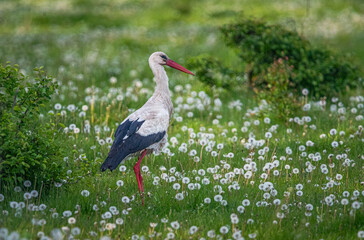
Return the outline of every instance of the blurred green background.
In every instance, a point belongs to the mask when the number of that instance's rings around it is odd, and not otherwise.
[[[36,66],[43,65],[53,75],[62,80],[74,78],[69,72],[73,72],[77,77],[86,79],[97,85],[102,85],[102,79],[108,75],[129,76],[129,70],[134,69],[141,73],[138,77],[151,76],[147,67],[147,58],[153,52],[159,50],[166,52],[171,58],[184,63],[187,58],[204,53],[216,56],[231,65],[237,64],[236,57],[233,51],[225,46],[220,37],[218,27],[226,23],[230,23],[244,17],[261,18],[269,22],[280,23],[290,29],[295,29],[316,45],[327,46],[340,52],[353,55],[362,69],[364,64],[364,2],[360,0],[311,0],[280,1],[256,0],[198,1],[186,0],[182,1],[152,0],[135,1],[121,0],[61,0],[57,1],[1,0],[0,5],[0,61],[18,63],[25,70],[29,70]],[[108,65],[107,69],[101,67]]]

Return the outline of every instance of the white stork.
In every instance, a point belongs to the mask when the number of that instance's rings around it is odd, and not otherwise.
[[[153,72],[156,85],[154,93],[148,101],[140,108],[126,118],[118,127],[114,135],[115,139],[108,155],[101,167],[101,172],[109,169],[114,171],[124,159],[135,156],[139,156],[138,160],[134,167],[134,169],[140,193],[144,193],[143,184],[143,180],[140,169],[140,165],[145,155],[154,152],[159,153],[168,141],[167,131],[171,117],[173,107],[170,95],[168,81],[168,77],[163,66],[166,65],[186,73],[193,75],[195,74],[168,58],[166,54],[162,52],[154,52],[149,58],[149,65]],[[143,195],[142,197],[142,204],[144,204]]]

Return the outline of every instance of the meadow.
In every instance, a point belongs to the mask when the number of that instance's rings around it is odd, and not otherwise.
[[[255,1],[171,1],[125,0],[92,1],[80,0],[54,1],[2,0],[0,4],[0,63],[19,64],[21,73],[31,76],[34,67],[42,66],[59,84],[59,89],[41,113],[41,119],[51,118],[64,125],[62,136],[57,141],[64,154],[63,161],[67,169],[65,180],[47,186],[34,179],[8,186],[0,185],[0,239],[259,239],[364,239],[364,97],[362,89],[352,90],[343,95],[322,99],[312,99],[309,92],[300,92],[297,98],[303,107],[292,116],[280,117],[266,110],[270,107],[263,101],[257,101],[254,93],[245,85],[231,91],[207,87],[192,76],[167,68],[174,112],[168,132],[169,144],[160,155],[150,155],[142,161],[142,174],[144,179],[145,203],[142,207],[133,168],[136,158],[123,162],[116,171],[101,173],[100,167],[112,143],[115,130],[126,116],[141,106],[152,95],[155,83],[147,61],[150,54],[156,51],[164,51],[172,59],[184,66],[189,58],[202,54],[215,55],[227,65],[236,66],[238,55],[222,41],[218,27],[246,16],[260,18],[295,29],[317,46],[325,46],[353,57],[360,68],[364,71],[364,4],[360,0],[276,1],[259,0]]]

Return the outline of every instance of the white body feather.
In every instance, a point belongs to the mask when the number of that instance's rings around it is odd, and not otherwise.
[[[167,132],[173,109],[173,107],[170,95],[168,83],[168,77],[163,67],[155,60],[162,53],[158,53],[158,52],[151,55],[149,59],[149,63],[152,70],[155,76],[156,86],[155,91],[151,98],[139,109],[127,117],[123,122],[127,120],[134,121],[145,121],[140,128],[136,133],[142,136],[147,136],[153,134],[162,132],[166,132],[165,136],[158,142],[153,144],[146,148],[149,153],[154,152],[159,154],[168,141],[168,137]],[[128,136],[125,136],[125,140]]]

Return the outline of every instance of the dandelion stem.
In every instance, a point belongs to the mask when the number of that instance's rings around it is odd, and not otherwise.
[[[38,206],[40,203],[40,199],[42,194],[43,184],[43,180],[41,183],[40,194],[39,192],[38,202]]]

